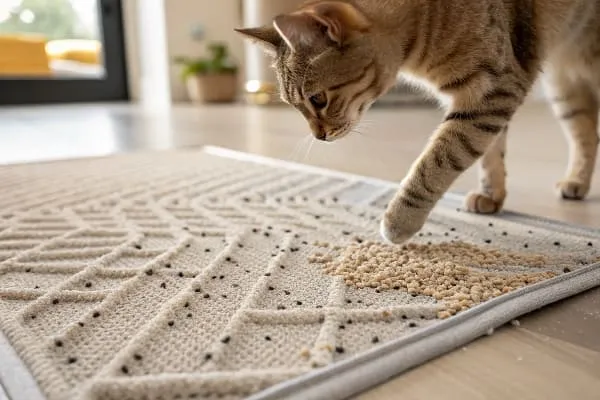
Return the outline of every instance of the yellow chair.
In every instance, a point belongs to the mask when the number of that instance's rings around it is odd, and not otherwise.
[[[51,75],[48,56],[45,49],[47,41],[44,37],[33,35],[0,35],[0,76],[14,76],[18,77],[29,76],[47,76]]]
[[[46,45],[46,51],[50,60],[55,60],[70,61],[93,65],[100,65],[102,62],[102,47],[100,42],[96,40],[70,39],[61,39],[57,40],[51,40]]]

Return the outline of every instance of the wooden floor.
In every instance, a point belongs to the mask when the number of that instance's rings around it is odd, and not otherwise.
[[[193,107],[180,105],[165,113],[150,112],[128,105],[80,105],[68,106],[16,108],[0,108],[0,163],[8,163],[95,156],[123,152],[214,145],[390,180],[400,180],[425,144],[429,135],[441,118],[440,111],[428,109],[378,109],[370,112],[360,133],[332,145],[311,141],[306,124],[297,113],[285,108],[259,108],[236,106]],[[407,399],[491,399],[565,399],[572,397],[579,400],[600,399],[600,288],[523,317],[520,327],[511,326],[412,371],[357,397],[361,400]],[[507,154],[509,195],[505,208],[600,229],[600,164],[588,200],[580,203],[559,201],[553,193],[554,182],[562,177],[567,157],[567,148],[559,128],[545,105],[528,105],[521,109],[511,127]],[[476,182],[475,171],[471,170],[458,180],[452,190],[463,192],[473,188]]]

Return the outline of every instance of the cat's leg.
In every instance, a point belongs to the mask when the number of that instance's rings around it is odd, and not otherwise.
[[[566,72],[557,68],[546,75],[544,79],[546,90],[552,103],[552,108],[560,123],[569,145],[569,157],[567,170],[564,179],[556,184],[556,188],[559,196],[565,199],[580,200],[584,198],[589,191],[596,160],[599,142],[598,133],[598,111],[599,107],[598,98],[590,83],[580,80],[576,80],[570,77]]]
[[[501,210],[506,196],[506,175],[505,160],[507,133],[507,126],[489,147],[479,162],[479,187],[477,191],[473,191],[468,194],[466,198],[465,205],[468,211],[483,214],[495,213]]]
[[[435,205],[460,174],[473,165],[492,145],[504,135],[506,127],[525,94],[521,96],[502,90],[497,90],[498,95],[493,97],[491,93],[488,101],[475,107],[462,109],[452,108],[430,140],[426,148],[418,158],[401,184],[399,190],[388,206],[381,223],[381,234],[388,242],[401,243],[413,236],[423,225]]]

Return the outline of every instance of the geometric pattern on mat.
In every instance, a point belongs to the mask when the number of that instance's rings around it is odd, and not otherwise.
[[[358,289],[346,286],[341,278],[327,275],[307,260],[317,250],[314,241],[326,241],[342,245],[361,240],[378,240],[378,220],[393,191],[390,187],[366,181],[269,166],[194,152],[179,151],[116,156],[107,158],[3,167],[0,172],[3,190],[0,194],[0,327],[49,399],[240,399],[314,369],[331,364],[432,325],[445,323],[437,318],[438,304],[433,297],[410,294],[404,290]],[[548,255],[555,261],[536,270],[561,274],[589,264],[598,259],[599,238],[526,226],[519,221],[470,215],[440,203],[415,243],[437,243],[458,239],[478,245]]]

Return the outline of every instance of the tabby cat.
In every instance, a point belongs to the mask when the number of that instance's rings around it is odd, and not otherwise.
[[[399,73],[435,94],[446,109],[445,117],[401,184],[401,188],[388,206],[381,223],[381,235],[390,242],[402,243],[419,231],[434,206],[460,174],[480,159],[480,186],[466,197],[466,206],[471,212],[492,213],[500,210],[506,197],[504,161],[508,123],[542,72],[547,95],[570,143],[569,163],[565,179],[557,184],[559,195],[566,199],[583,199],[589,191],[599,140],[597,131],[600,81],[600,0],[345,0],[341,1],[309,1],[293,12],[275,17],[271,25],[236,30],[260,45],[273,56],[282,99],[300,111],[308,122],[315,137],[324,141],[334,141],[348,134],[375,100],[393,86]]]

